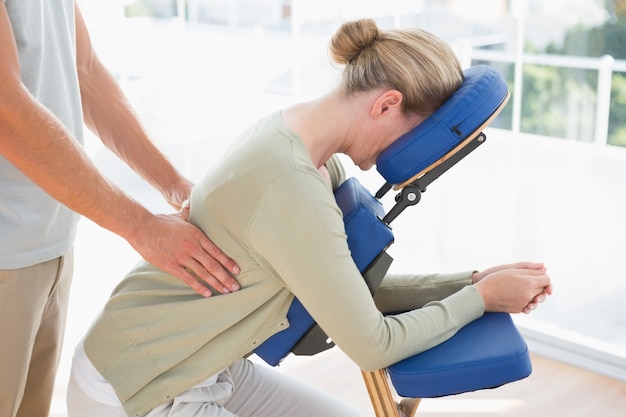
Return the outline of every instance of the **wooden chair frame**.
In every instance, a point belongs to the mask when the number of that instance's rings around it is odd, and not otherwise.
[[[388,375],[386,369],[380,369],[371,372],[361,371],[376,417],[414,417],[421,400],[418,398],[402,398],[398,403],[394,398],[395,396],[389,383]]]

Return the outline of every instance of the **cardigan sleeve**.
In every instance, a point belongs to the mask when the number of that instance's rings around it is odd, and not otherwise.
[[[385,316],[379,311],[350,255],[341,214],[332,194],[321,178],[308,172],[295,172],[275,179],[265,190],[259,201],[249,227],[249,240],[261,265],[272,275],[278,277],[286,288],[296,296],[334,342],[358,365],[365,370],[379,369],[445,341],[459,329],[483,314],[484,306],[481,296],[473,286],[459,285],[460,289],[441,300],[432,301],[422,307],[391,316]]]
[[[384,313],[392,313],[403,312],[422,307],[430,302],[441,300],[457,292],[466,286],[471,285],[471,276],[473,271],[445,274],[388,274],[383,280],[374,297],[375,302],[379,310]]]

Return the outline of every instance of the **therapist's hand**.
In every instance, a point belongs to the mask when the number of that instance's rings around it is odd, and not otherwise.
[[[239,290],[240,285],[233,276],[239,273],[239,268],[234,260],[224,254],[202,231],[187,221],[188,213],[188,208],[184,208],[180,212],[168,215],[155,215],[148,218],[142,226],[140,235],[131,244],[146,260],[162,270],[178,277],[201,295],[208,297],[212,295],[212,291],[207,285],[224,294]]]

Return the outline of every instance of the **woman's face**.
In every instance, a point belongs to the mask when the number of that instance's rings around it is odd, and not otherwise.
[[[381,152],[388,148],[389,146],[403,135],[407,133],[423,121],[426,117],[415,114],[405,114],[401,111],[389,117],[373,122],[369,126],[364,128],[360,137],[356,140],[352,151],[348,154],[356,165],[363,170],[368,170],[375,165],[377,159]]]

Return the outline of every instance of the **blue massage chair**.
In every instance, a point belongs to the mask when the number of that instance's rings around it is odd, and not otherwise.
[[[484,142],[486,138],[482,131],[500,112],[508,101],[509,93],[505,82],[497,71],[488,66],[478,65],[465,70],[463,84],[440,108],[414,129],[397,140],[378,157],[376,166],[386,183],[373,195],[355,178],[348,179],[335,192],[335,198],[343,213],[350,252],[373,295],[393,261],[385,250],[395,241],[389,224],[408,207],[418,203],[427,186]],[[375,372],[362,372],[377,417],[410,417],[414,415],[421,398],[438,397],[495,387],[527,377],[532,369],[527,346],[507,313],[488,313],[463,328],[447,341],[431,349]],[[273,336],[256,349],[254,353],[274,367],[290,353],[298,355],[312,355],[333,347],[332,343],[296,298],[288,311],[289,328]],[[398,192],[395,198],[395,204],[387,213],[379,200],[392,189]],[[398,404],[395,400],[389,382],[397,395],[403,398]]]

